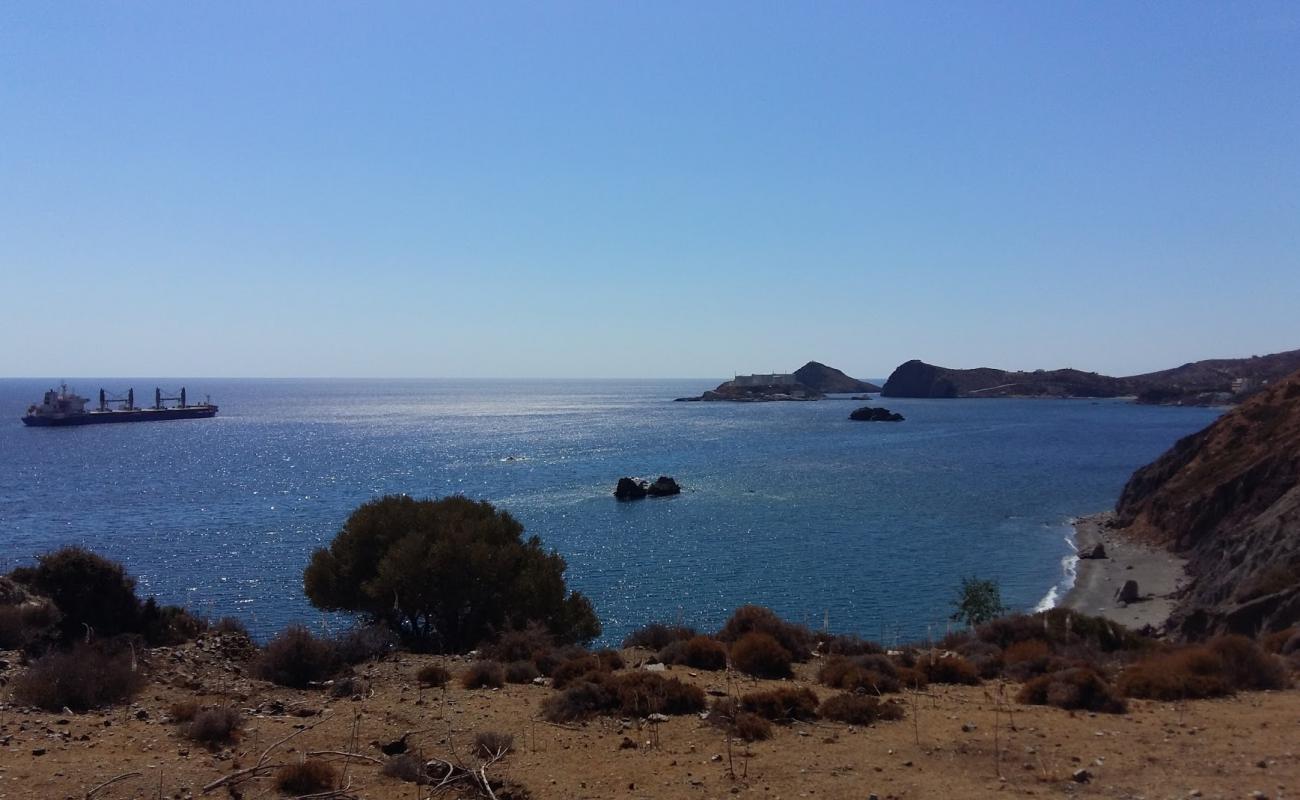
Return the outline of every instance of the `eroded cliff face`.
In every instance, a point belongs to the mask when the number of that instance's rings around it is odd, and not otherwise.
[[[1300,371],[1280,381],[1228,413],[1202,431],[1182,439],[1156,461],[1137,471],[1126,485],[1116,509],[1117,525],[1136,535],[1164,545],[1189,559],[1188,569],[1192,579],[1171,622],[1177,632],[1188,637],[1223,631],[1254,633],[1260,630],[1278,630],[1300,621]]]

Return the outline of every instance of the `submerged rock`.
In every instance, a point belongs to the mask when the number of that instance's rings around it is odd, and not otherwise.
[[[904,417],[900,414],[892,412],[885,408],[873,407],[862,407],[851,412],[849,419],[856,421],[903,421]]]

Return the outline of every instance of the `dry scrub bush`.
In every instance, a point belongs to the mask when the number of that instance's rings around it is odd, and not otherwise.
[[[788,723],[795,720],[814,720],[817,715],[818,699],[812,691],[806,688],[781,687],[776,689],[745,694],[741,699],[741,709],[777,723]]]
[[[1018,696],[1020,703],[1039,705],[1049,705],[1069,710],[1082,710],[1105,713],[1124,713],[1126,709],[1125,701],[1118,696],[1102,676],[1090,667],[1074,667],[1035,677],[1023,686]]]
[[[499,688],[505,685],[505,669],[499,662],[488,660],[481,660],[473,663],[460,675],[460,682],[463,688],[467,689],[492,688]]]
[[[743,635],[732,644],[730,654],[732,664],[741,671],[758,678],[787,678],[792,676],[792,654],[768,633],[752,632]]]
[[[875,694],[895,692],[899,691],[902,685],[898,678],[898,668],[891,659],[883,655],[868,654],[854,657],[832,656],[824,661],[818,672],[818,681],[828,687],[850,691],[861,690]]]
[[[1127,696],[1159,700],[1175,700],[1222,696],[1241,690],[1277,689],[1287,687],[1289,680],[1285,664],[1277,657],[1267,653],[1254,642],[1242,636],[1220,636],[1202,645],[1187,646],[1144,658],[1128,666],[1119,677],[1119,689]]]
[[[1003,653],[1004,670],[1006,675],[1015,680],[1023,682],[1048,671],[1051,658],[1051,649],[1046,641],[1036,639],[1020,641],[1009,646]]]
[[[129,650],[111,651],[103,647],[81,644],[68,651],[54,651],[37,660],[13,680],[14,699],[19,703],[57,712],[66,707],[76,712],[126,702],[136,695],[144,686],[145,678]]]
[[[737,609],[718,634],[717,638],[728,643],[737,642],[749,633],[764,633],[776,640],[790,655],[793,660],[801,662],[807,660],[811,655],[811,650],[815,637],[806,627],[781,620],[773,611],[764,607],[753,605],[747,605]]]
[[[314,636],[306,627],[295,625],[287,628],[271,640],[253,663],[252,669],[254,676],[282,686],[293,688],[307,688],[310,684],[326,680],[335,674],[341,664],[332,641]]]
[[[370,690],[370,685],[366,680],[350,675],[336,680],[330,688],[329,694],[334,698],[362,697],[368,694]]]
[[[26,603],[19,605],[0,605],[0,650],[28,650],[55,640],[58,634],[59,612],[51,603]]]
[[[845,693],[828,698],[818,709],[818,714],[823,718],[855,725],[870,725],[877,721],[893,721],[903,718],[903,708],[894,702],[885,702],[876,697],[861,694]]]
[[[1268,634],[1261,639],[1260,644],[1267,651],[1274,654],[1287,655],[1300,649],[1300,627],[1292,626],[1285,629]]]
[[[1261,690],[1286,688],[1289,684],[1289,677],[1285,666],[1280,659],[1265,651],[1254,641],[1239,635],[1229,635],[1213,638],[1206,646],[1221,659],[1224,665],[1224,676],[1234,690]]]
[[[510,734],[497,731],[482,731],[475,736],[473,749],[473,753],[481,759],[492,759],[513,751],[514,736]]]
[[[419,669],[416,676],[418,681],[421,685],[439,688],[444,686],[451,680],[451,674],[447,669],[440,665],[436,664],[429,664]]]
[[[876,643],[862,638],[856,635],[820,635],[819,651],[825,655],[853,656],[884,653],[884,649]]]
[[[622,643],[622,647],[626,648],[639,647],[658,651],[677,641],[682,641],[694,638],[697,634],[696,629],[684,626],[659,623],[650,623],[634,631],[626,636]]]
[[[212,748],[233,742],[236,738],[243,721],[239,711],[230,707],[218,707],[198,712],[192,720],[184,725],[183,732],[187,738]]]
[[[978,672],[972,664],[960,656],[954,655],[943,655],[936,658],[927,655],[917,660],[917,667],[925,676],[930,683],[946,684],[977,685],[981,682]]]
[[[544,717],[553,722],[565,722],[579,720],[600,714],[615,713],[638,716],[646,716],[653,713],[671,714],[686,714],[701,711],[705,705],[704,693],[701,689],[674,678],[666,678],[649,672],[639,672],[621,675],[594,672],[577,681],[545,701],[542,711]]]
[[[764,718],[743,710],[735,699],[727,697],[717,699],[711,704],[707,719],[709,723],[730,732],[732,736],[750,742],[769,739],[772,734],[771,724]]]
[[[419,784],[425,784],[429,782],[425,762],[414,755],[408,753],[391,758],[385,761],[380,772],[385,776],[408,782]]]
[[[506,682],[514,684],[528,684],[542,675],[534,663],[530,660],[513,661],[506,665],[505,672]]]
[[[650,672],[634,672],[614,677],[611,682],[622,713],[643,717],[655,713],[674,715],[694,713],[702,710],[705,706],[705,696],[702,689],[674,678],[666,678]]]
[[[1206,648],[1195,646],[1149,656],[1126,667],[1119,677],[1117,687],[1122,694],[1129,697],[1159,700],[1177,700],[1215,697],[1230,694],[1232,689],[1223,676],[1222,660]]]
[[[588,675],[609,672],[597,656],[585,652],[582,656],[564,661],[552,670],[550,676],[553,688],[558,689],[563,689],[581,679],[585,679]]]
[[[212,631],[220,635],[236,634],[248,638],[249,633],[245,625],[240,619],[231,616],[227,616],[219,619],[212,627]]]
[[[334,641],[334,647],[339,660],[348,665],[359,664],[366,661],[379,659],[393,652],[398,647],[398,637],[384,624],[366,624],[351,628]]]
[[[1119,651],[1140,651],[1149,647],[1151,641],[1105,618],[1086,615],[1062,608],[1055,608],[1047,611],[1031,615],[1017,614],[1000,617],[978,627],[975,634],[979,639],[1004,649],[1018,642],[1036,639],[1044,640],[1055,649],[1060,646],[1085,644],[1107,653]]]
[[[659,652],[658,657],[664,664],[684,665],[691,668],[714,671],[725,669],[727,664],[727,648],[720,642],[707,636],[695,636],[688,640],[672,642]]]
[[[549,658],[555,647],[554,638],[544,626],[533,621],[523,628],[506,630],[500,634],[490,643],[480,648],[481,657],[505,663],[512,663],[524,661],[533,662],[541,672],[541,667],[535,663],[539,660]]]
[[[197,702],[192,700],[175,701],[169,706],[168,715],[173,722],[180,723],[188,722],[194,719],[199,712],[201,708]]]
[[[300,762],[284,765],[276,772],[275,781],[276,788],[286,794],[297,796],[323,793],[336,785],[337,777],[336,770],[327,762],[317,759],[307,759]]]
[[[951,649],[971,663],[976,669],[981,678],[991,679],[996,677],[1002,673],[1004,666],[1003,650],[995,645],[972,638]]]

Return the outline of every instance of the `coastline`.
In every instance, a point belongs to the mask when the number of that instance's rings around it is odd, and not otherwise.
[[[1098,542],[1104,546],[1107,558],[1101,559],[1077,558],[1074,583],[1058,606],[1106,618],[1136,630],[1149,626],[1159,631],[1166,623],[1176,604],[1175,594],[1186,583],[1185,560],[1161,548],[1156,548],[1133,540],[1110,526],[1114,513],[1105,512],[1080,518],[1074,522],[1076,553],[1088,553]],[[1116,594],[1127,580],[1136,580],[1142,600],[1127,604],[1117,601]]]

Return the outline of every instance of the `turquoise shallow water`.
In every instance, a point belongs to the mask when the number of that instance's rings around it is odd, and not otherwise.
[[[435,497],[456,492],[502,505],[569,561],[569,582],[592,597],[610,641],[649,619],[680,619],[710,628],[745,601],[767,604],[794,619],[889,640],[943,630],[954,588],[963,574],[997,578],[1011,607],[1031,609],[1062,582],[1071,517],[1110,508],[1131,471],[1218,415],[1215,410],[1142,407],[1119,401],[889,399],[880,403],[907,416],[902,424],[849,422],[850,400],[769,404],[673,403],[670,399],[710,389],[717,381],[378,381],[86,379],[73,382],[87,396],[104,387],[188,386],[192,398],[209,393],[223,410],[215,420],[28,430],[17,419],[49,382],[0,379],[0,565],[6,569],[62,543],[81,543],[126,563],[145,591],[210,615],[238,614],[260,635],[293,621],[324,621],[301,596],[301,571],[311,550],[328,543],[353,507],[383,492]],[[618,476],[674,474],[687,490],[681,496],[620,505],[610,494]]]

